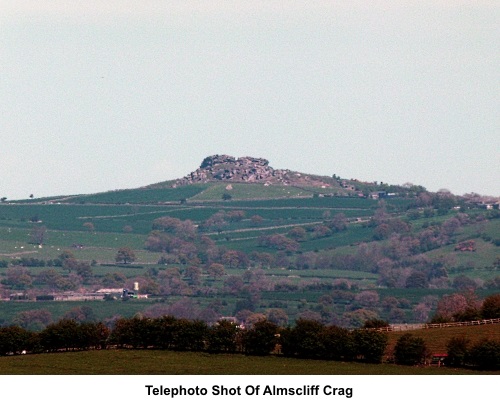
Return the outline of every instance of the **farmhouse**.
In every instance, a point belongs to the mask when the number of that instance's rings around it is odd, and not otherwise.
[[[29,296],[24,292],[20,293],[9,294],[9,300],[12,301],[24,301],[29,300]]]

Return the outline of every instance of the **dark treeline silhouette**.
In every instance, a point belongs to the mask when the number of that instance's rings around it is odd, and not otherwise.
[[[199,320],[178,319],[169,315],[157,318],[134,317],[117,319],[111,328],[100,322],[78,322],[74,320],[64,319],[49,325],[39,332],[33,332],[17,326],[0,327],[0,355],[11,355],[25,353],[36,353],[115,348],[174,350],[179,351],[202,351],[212,353],[241,353],[251,355],[268,355],[272,354],[290,357],[352,361],[357,360],[376,363],[381,362],[388,340],[386,334],[368,329],[350,330],[334,326],[326,326],[317,321],[301,319],[297,321],[295,326],[282,328],[267,320],[261,320],[255,323],[249,328],[242,328],[237,324],[227,320],[221,320],[211,325]]]
[[[18,326],[0,327],[0,356],[33,353],[112,349],[148,349],[218,353],[237,353],[251,355],[278,355],[297,358],[345,361],[362,361],[372,363],[381,363],[388,344],[388,334],[367,328],[351,330],[335,326],[327,326],[317,321],[304,319],[297,320],[295,325],[283,328],[267,320],[260,320],[248,328],[242,328],[237,324],[227,320],[222,320],[211,325],[199,320],[178,319],[169,315],[157,318],[134,317],[130,318],[119,318],[111,328],[100,322],[79,322],[69,319],[64,319],[49,325],[39,332],[33,332]],[[450,354],[449,365],[496,369],[500,369],[500,341],[485,340],[474,345],[464,342],[450,342],[448,346]],[[398,342],[398,364],[417,364],[407,359],[415,357],[415,342],[408,336],[405,341]]]

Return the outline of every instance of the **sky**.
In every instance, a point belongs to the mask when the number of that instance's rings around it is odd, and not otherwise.
[[[414,183],[433,191],[445,188],[458,195],[471,192],[500,197],[499,71],[500,7],[499,1],[406,1],[359,1],[188,0],[94,1],[0,0],[0,195],[9,199],[90,193],[139,187],[184,176],[197,168],[206,156],[218,154],[267,158],[273,168],[395,184]]]

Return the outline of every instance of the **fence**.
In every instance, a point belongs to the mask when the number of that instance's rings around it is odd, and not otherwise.
[[[500,323],[500,318],[496,318],[494,319],[478,320],[474,321],[460,322],[442,323],[426,324],[411,324],[391,325],[387,327],[377,328],[374,330],[386,332],[403,331],[415,330],[420,329],[426,329],[443,328],[463,326],[471,326]]]

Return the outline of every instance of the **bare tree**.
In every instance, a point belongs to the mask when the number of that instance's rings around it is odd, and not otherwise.
[[[45,242],[47,234],[47,228],[44,226],[34,226],[31,231],[30,236],[30,243],[32,244],[41,245]]]

